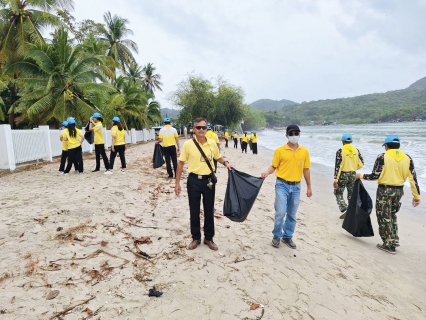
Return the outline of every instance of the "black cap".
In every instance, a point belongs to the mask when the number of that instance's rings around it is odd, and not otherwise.
[[[287,126],[286,130],[286,134],[287,134],[292,131],[299,131],[300,133],[300,130],[298,126],[294,124]]]

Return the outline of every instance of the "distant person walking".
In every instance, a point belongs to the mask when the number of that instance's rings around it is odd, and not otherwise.
[[[216,133],[212,130],[211,125],[207,125],[207,131],[206,136],[210,139],[214,140],[216,143],[219,150],[220,152],[220,144],[219,139]],[[217,167],[217,161],[214,159],[213,159],[215,171],[216,173]]]
[[[205,237],[204,242],[211,250],[218,250],[218,246],[214,243],[213,238],[215,234],[214,217],[215,184],[211,182],[211,167],[213,170],[213,158],[231,170],[232,166],[228,162],[223,159],[216,144],[213,140],[206,137],[207,121],[203,118],[197,118],[194,122],[195,138],[184,143],[180,157],[176,175],[175,192],[178,197],[181,192],[180,178],[182,174],[184,163],[188,161],[188,168],[187,189],[190,213],[190,225],[192,240],[188,247],[189,251],[195,249],[201,242],[200,213],[201,195],[203,198],[204,220],[204,225],[203,229]],[[204,158],[197,146],[198,145],[205,154]],[[210,164],[210,167],[204,159],[207,158]]]
[[[83,173],[84,168],[83,167],[82,149],[81,146],[84,140],[84,136],[80,129],[76,129],[76,122],[74,118],[70,118],[66,121],[68,121],[68,127],[64,129],[65,133],[63,138],[68,144],[68,162],[65,170],[63,175],[67,175],[70,171],[73,164],[77,167],[79,173]]]
[[[261,178],[265,178],[276,170],[275,201],[275,218],[272,243],[273,247],[279,247],[280,240],[292,249],[296,249],[296,245],[292,240],[296,224],[296,215],[300,200],[302,174],[307,184],[307,196],[311,198],[312,194],[310,176],[310,158],[308,150],[304,147],[299,145],[300,130],[297,125],[289,125],[286,129],[286,136],[288,139],[288,143],[276,149],[273,157],[272,164],[267,171],[261,174]]]
[[[234,143],[234,148],[237,148],[238,150],[238,142],[239,136],[237,132],[237,130],[235,130],[234,133],[233,137]]]
[[[396,214],[399,212],[401,205],[400,201],[404,193],[403,188],[404,183],[408,177],[413,197],[412,204],[416,208],[420,203],[420,191],[417,180],[414,163],[410,156],[400,150],[400,140],[398,136],[391,135],[386,138],[382,146],[385,146],[386,152],[378,155],[371,174],[356,174],[356,179],[373,180],[378,180],[378,186],[376,196],[376,213],[379,226],[379,233],[383,242],[382,244],[377,244],[377,248],[384,251],[392,254],[396,254],[396,249],[399,245],[397,218]]]
[[[190,128],[190,137],[192,140],[194,133],[193,128]]]
[[[252,131],[251,140],[252,146],[252,150],[253,154],[257,154],[257,144],[258,138],[257,133],[256,131]]]
[[[225,139],[225,148],[229,148],[228,147],[229,134],[228,129],[225,129],[224,137]]]
[[[242,154],[244,151],[247,155],[247,147],[249,139],[249,135],[248,137],[247,131],[244,131],[244,133],[241,138],[241,142]]]
[[[174,178],[176,174],[177,166],[177,154],[180,150],[179,137],[176,129],[171,126],[171,122],[170,118],[164,118],[164,127],[160,129],[158,137],[157,144],[162,143],[162,152],[165,158],[166,165],[169,178]],[[171,161],[173,164],[173,169],[172,171]]]
[[[105,168],[105,174],[110,174],[113,172],[109,171],[109,163],[108,158],[105,151],[105,144],[103,134],[103,126],[102,122],[103,120],[100,113],[95,112],[90,119],[89,128],[90,131],[94,131],[95,157],[96,155],[96,167],[92,172],[100,172],[100,157],[102,157]]]
[[[68,155],[68,141],[64,139],[66,135],[65,130],[66,127],[67,129],[68,123],[67,121],[63,121],[60,128],[59,138],[62,144],[62,151],[60,165],[59,169],[58,174],[63,174],[65,169],[65,165],[67,161]],[[75,170],[78,171],[78,166],[74,163]]]
[[[344,190],[347,189],[347,199],[349,204],[351,197],[355,181],[355,171],[363,167],[364,163],[363,159],[359,150],[352,145],[353,140],[351,134],[344,134],[342,137],[342,141],[343,147],[339,149],[336,153],[335,161],[334,180],[333,184],[335,197],[341,213],[340,219],[344,219],[347,206],[343,197]]]
[[[110,169],[113,170],[115,159],[118,152],[120,158],[121,164],[121,172],[125,174],[126,164],[125,153],[126,147],[125,134],[125,130],[124,130],[119,117],[115,116],[112,120],[111,137],[112,138],[110,158]]]

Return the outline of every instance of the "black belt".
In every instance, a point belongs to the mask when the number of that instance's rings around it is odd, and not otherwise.
[[[276,178],[281,181],[286,183],[287,184],[291,185],[295,185],[301,182],[299,181],[295,182],[291,182],[278,177]]]
[[[382,188],[392,188],[399,189],[403,189],[403,186],[395,186],[387,185],[379,184],[378,186]]]
[[[193,173],[189,173],[189,176],[192,176],[200,180],[204,180],[209,178],[212,176],[210,175],[200,175]]]

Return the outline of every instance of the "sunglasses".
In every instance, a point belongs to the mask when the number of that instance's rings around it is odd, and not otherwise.
[[[206,130],[207,128],[207,126],[196,126],[195,128],[198,130]]]
[[[287,134],[290,136],[299,136],[300,132],[298,131],[292,131]]]

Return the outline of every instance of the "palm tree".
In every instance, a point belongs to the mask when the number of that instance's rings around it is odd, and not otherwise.
[[[125,72],[126,77],[130,80],[135,84],[143,79],[143,71],[142,67],[135,62],[129,65]]]
[[[52,13],[56,9],[63,8],[65,9],[73,7],[73,0],[0,0],[0,19],[2,22],[0,26],[0,65],[17,57],[25,52],[28,43],[33,43],[40,44],[45,42],[41,34],[41,28],[58,25],[60,21],[58,17]],[[8,84],[11,95],[10,101],[12,105],[15,103],[18,89],[13,81]],[[14,122],[14,112],[13,108],[9,112],[9,123],[13,128]],[[17,79],[19,75],[19,70],[13,74],[13,78]]]
[[[105,81],[103,74],[96,67],[103,62],[97,57],[84,55],[84,47],[80,44],[73,47],[69,42],[67,31],[62,28],[56,33],[57,37],[51,44],[29,45],[29,51],[22,60],[6,65],[6,71],[11,72],[23,71],[30,76],[20,78],[16,81],[24,87],[21,98],[13,105],[23,116],[17,119],[19,123],[26,120],[32,123],[38,124],[45,123],[53,118],[60,121],[71,115],[81,119],[87,119],[96,108],[90,100],[96,95],[107,95],[115,89],[108,84],[98,82]]]
[[[153,95],[154,95],[154,91],[157,89],[161,91],[162,91],[161,87],[164,83],[160,82],[161,79],[161,75],[157,74],[154,73],[156,69],[153,65],[152,63],[148,63],[143,69],[143,82],[145,90],[149,93]]]
[[[100,26],[99,31],[102,37],[98,38],[108,44],[107,52],[107,56],[110,56],[116,62],[120,64],[122,71],[127,66],[135,62],[135,60],[131,51],[138,53],[138,48],[137,44],[133,41],[129,39],[125,39],[126,36],[134,34],[132,30],[125,28],[129,21],[116,15],[112,16],[110,12],[104,13],[105,26]]]

